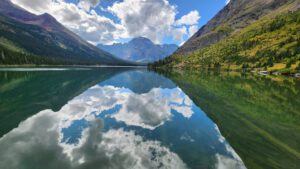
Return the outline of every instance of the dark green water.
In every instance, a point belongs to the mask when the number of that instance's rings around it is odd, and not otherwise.
[[[193,72],[164,72],[156,73],[141,69],[115,68],[97,68],[99,69],[70,70],[66,69],[30,71],[26,69],[22,71],[0,71],[0,168],[7,169],[64,168],[87,169],[101,168],[105,169],[134,168],[158,168],[233,169],[237,168],[270,169],[294,169],[299,168],[300,162],[300,81],[296,79],[247,75],[235,73]]]

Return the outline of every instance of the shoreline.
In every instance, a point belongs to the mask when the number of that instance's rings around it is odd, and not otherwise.
[[[127,66],[107,65],[0,65],[0,72],[3,71],[58,71],[79,70],[90,70],[94,68],[126,68],[145,69],[149,69],[149,67],[147,66]],[[245,72],[266,76],[279,76],[290,77],[300,79],[300,72],[286,72],[284,73],[279,71],[275,71],[255,70],[247,70],[237,69],[233,70],[227,69],[204,69],[198,68],[197,70],[215,71],[230,72]],[[150,70],[156,71],[159,70],[165,70],[167,69],[166,68],[160,67],[150,67]],[[174,69],[174,68],[168,68],[167,70],[175,70]],[[184,70],[182,69],[178,68],[180,69],[178,70]]]
[[[232,72],[249,73],[256,74],[266,76],[277,76],[290,77],[300,79],[300,71],[298,72],[291,72],[293,71],[285,72],[280,72],[280,70],[275,71],[263,70],[259,70],[241,69],[226,69],[222,68],[218,69],[210,68],[203,68],[197,67],[199,68],[192,69],[195,71],[203,70],[204,71],[211,71],[228,72]],[[151,67],[150,65],[149,69],[154,71],[158,71],[162,70],[164,71],[181,70],[193,70],[190,68],[175,67]]]
[[[95,65],[91,66],[87,65],[8,65],[2,66],[4,65],[0,65],[0,72],[9,71],[14,71],[18,72],[27,71],[61,71],[80,70],[90,70],[100,68],[123,68],[142,69],[147,69],[147,66],[117,66],[99,65]]]
[[[147,66],[140,66],[142,65],[133,66],[127,65],[129,66],[119,65],[0,65],[0,69],[3,68],[54,68],[58,67],[61,68],[66,68],[70,67],[71,68],[75,67],[76,68],[80,67],[87,68],[94,68],[111,67],[118,67],[131,68],[129,67],[136,68],[147,68]]]

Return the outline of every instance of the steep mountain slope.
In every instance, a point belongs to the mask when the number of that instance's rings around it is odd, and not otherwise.
[[[172,56],[160,62],[155,64],[155,66],[182,67],[222,67],[232,69],[248,68],[255,69],[281,70],[288,71],[295,70],[299,64],[300,52],[300,21],[299,0],[280,0],[256,1],[232,0],[229,5],[222,10],[218,15],[197,33],[181,48]]]
[[[99,49],[83,40],[78,36],[66,28],[58,22],[50,14],[36,15],[32,14],[13,4],[8,0],[1,0],[0,11],[0,49],[1,55],[0,60],[0,64],[100,64],[119,65],[128,64],[126,62],[116,58],[110,54]]]
[[[213,44],[226,37],[238,30],[247,26],[251,23],[283,6],[289,4],[295,0],[236,0],[231,0],[229,4],[223,9],[210,21],[204,26],[196,33],[175,53],[180,54],[186,54],[205,47],[211,44]]]
[[[151,40],[141,37],[140,37],[132,39],[130,42],[124,44],[102,45],[98,45],[99,48],[112,54],[122,59],[127,60],[139,62],[143,63],[147,63],[157,61],[162,59],[172,54],[177,50],[178,46],[173,44],[159,45],[154,44]]]

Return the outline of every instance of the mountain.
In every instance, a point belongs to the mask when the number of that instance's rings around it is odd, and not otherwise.
[[[177,50],[178,46],[173,44],[157,45],[155,44],[150,40],[146,38],[142,37],[138,37],[133,39],[127,43],[123,44],[119,43],[111,45],[98,45],[98,49],[99,48],[112,54],[122,59],[127,60],[143,63],[148,63],[160,60],[172,54]]]
[[[115,57],[108,53],[101,50],[85,41],[62,25],[54,18],[50,15],[46,13],[41,15],[35,15],[28,12],[7,0],[1,0],[0,11],[0,64],[79,64],[125,65],[130,63],[126,62]]]
[[[300,4],[299,0],[231,0],[229,4],[223,9],[194,35],[181,47],[176,51],[174,55],[156,64],[154,66],[182,67],[221,67],[233,69],[247,68],[256,69],[266,69],[270,70],[283,69],[293,69],[300,68],[299,64],[300,52],[300,32],[299,34],[300,25],[299,20],[300,14],[299,10]]]
[[[245,27],[262,17],[289,3],[293,2],[295,0],[231,0],[229,4],[224,8],[211,20],[196,33],[175,53],[179,54],[183,54],[191,52],[205,47],[215,43],[227,36],[228,36],[236,31]]]

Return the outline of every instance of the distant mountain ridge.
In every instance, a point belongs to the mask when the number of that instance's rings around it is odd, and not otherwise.
[[[128,65],[133,64],[117,58],[110,54],[101,50],[82,39],[77,35],[66,28],[53,17],[47,13],[40,15],[35,15],[10,2],[9,0],[0,0],[1,3],[0,8],[0,50],[2,57],[0,57],[0,64],[88,64],[111,65]]]
[[[155,44],[150,40],[146,38],[142,37],[133,38],[133,39],[127,43],[121,44],[122,43],[118,43],[111,45],[98,45],[97,47],[114,55],[122,59],[141,63],[148,63],[160,60],[172,54],[177,50],[178,46],[174,44],[170,44],[160,45]]]

